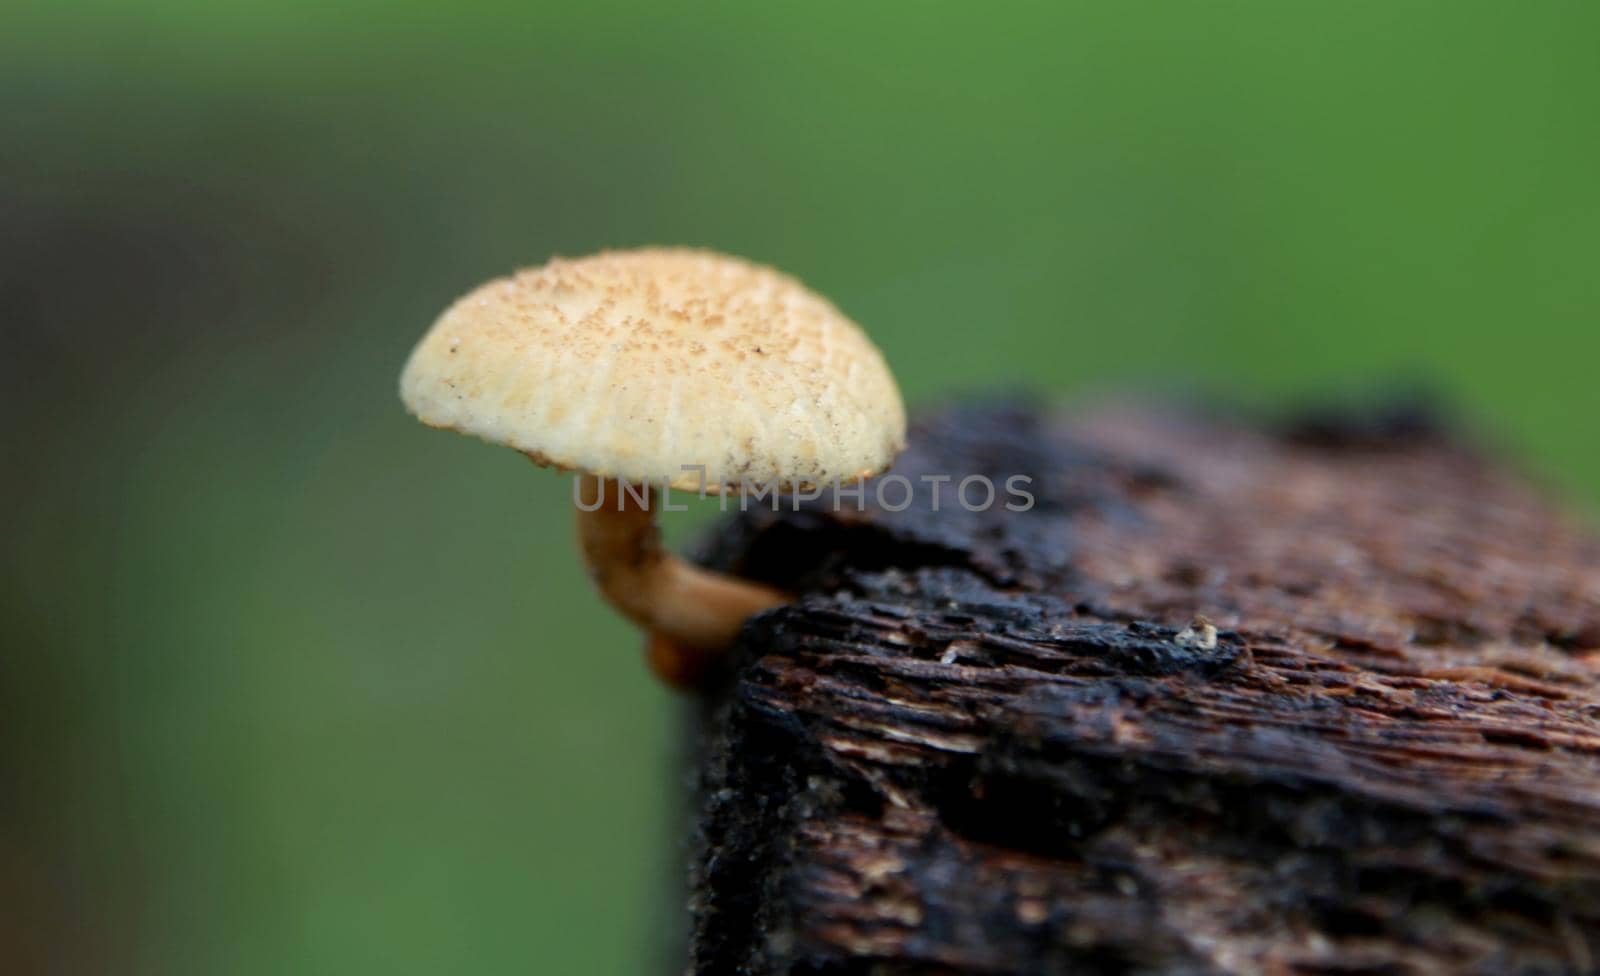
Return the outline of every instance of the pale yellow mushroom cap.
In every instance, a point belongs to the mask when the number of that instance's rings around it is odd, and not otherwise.
[[[555,467],[690,490],[701,487],[701,475],[683,466],[703,465],[708,492],[748,486],[820,484],[875,474],[886,468],[905,444],[905,413],[897,386],[878,350],[860,329],[829,302],[777,270],[705,250],[649,248],[562,259],[487,283],[456,302],[438,319],[413,352],[401,376],[401,397],[421,421],[515,448]]]

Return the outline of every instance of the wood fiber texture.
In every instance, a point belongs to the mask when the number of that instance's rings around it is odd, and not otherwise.
[[[703,974],[1364,973],[1560,973],[1597,971],[1600,954],[1600,547],[1585,525],[1523,480],[1408,409],[1264,425],[1212,413],[1113,404],[1073,408],[991,402],[932,412],[917,422],[897,473],[1032,477],[1033,509],[966,512],[945,488],[939,513],[924,490],[909,510],[827,511],[753,511],[730,520],[706,546],[706,561],[803,594],[748,625],[728,676],[703,707],[691,900],[690,971]],[[1221,631],[1210,647],[1197,615]]]

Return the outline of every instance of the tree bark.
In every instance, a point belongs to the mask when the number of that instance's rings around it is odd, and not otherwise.
[[[923,417],[897,474],[954,476],[934,513],[926,483],[909,510],[827,511],[750,511],[723,526],[702,555],[707,563],[804,595],[746,626],[729,673],[702,709],[689,969],[701,974],[1368,973],[1555,973],[1597,971],[1600,941],[1600,544],[1559,506],[1413,409],[1312,417],[1270,428],[1219,415],[1111,404],[1075,410],[1032,404],[977,404]],[[1002,494],[988,511],[965,510],[955,484],[973,473],[992,478]],[[1009,476],[1030,476],[1031,511],[1005,510]]]

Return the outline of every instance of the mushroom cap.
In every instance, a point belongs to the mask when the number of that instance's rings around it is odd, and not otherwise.
[[[829,302],[777,270],[714,252],[682,248],[644,248],[550,262],[480,286],[447,309],[415,348],[401,376],[401,396],[410,412],[429,425],[458,431],[520,450],[543,464],[600,476],[717,493],[748,485],[790,487],[856,479],[882,472],[905,445],[905,415],[900,393],[881,355],[864,333]]]

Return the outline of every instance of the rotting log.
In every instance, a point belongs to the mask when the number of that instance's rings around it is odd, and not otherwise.
[[[898,473],[1032,477],[1032,510],[969,512],[945,499],[935,514],[925,494],[906,512],[755,511],[730,520],[705,547],[705,561],[804,595],[747,626],[726,679],[705,701],[700,730],[688,969],[698,974],[1189,973],[1558,973],[1596,971],[1600,956],[1600,546],[1578,518],[1414,410],[1263,425],[1221,415],[1120,405],[1079,408],[981,403],[925,415]],[[1201,615],[1220,629],[1214,642],[1189,622]]]

